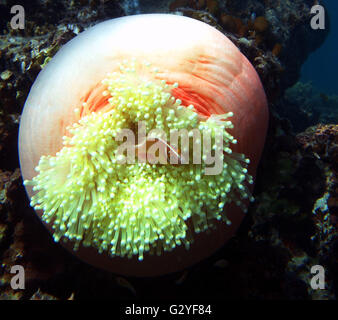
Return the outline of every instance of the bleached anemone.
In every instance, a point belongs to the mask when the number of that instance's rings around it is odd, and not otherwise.
[[[137,274],[157,274],[177,270],[197,261],[216,250],[232,233],[224,225],[232,225],[231,214],[245,210],[251,195],[249,191],[264,142],[267,122],[267,112],[265,96],[257,75],[247,60],[225,36],[206,24],[187,18],[170,15],[142,15],[116,19],[102,23],[73,39],[57,54],[39,76],[29,94],[21,120],[19,143],[21,168],[31,203],[53,234],[55,241],[66,240],[65,246],[74,249],[81,258],[94,264],[120,273]],[[201,241],[195,241],[202,232],[211,240],[209,249],[202,248]],[[222,166],[215,172],[209,173],[210,159]],[[184,135],[173,143],[169,138],[174,130]],[[125,131],[132,137],[121,154],[120,147],[125,141]],[[149,136],[141,140],[140,131],[141,123]],[[86,247],[96,258],[87,260]],[[168,266],[164,262],[167,256],[173,260]],[[240,222],[235,218],[235,229]]]

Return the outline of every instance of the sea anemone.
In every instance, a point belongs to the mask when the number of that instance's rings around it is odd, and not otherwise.
[[[266,99],[260,80],[250,63],[222,33],[202,22],[176,15],[151,14],[126,17],[105,21],[82,33],[65,45],[39,74],[26,101],[20,124],[19,141],[20,163],[25,186],[33,207],[52,234],[55,241],[63,240],[63,245],[84,261],[117,273],[133,275],[157,275],[182,269],[212,254],[232,236],[242,219],[251,196],[253,180],[264,143],[268,117]],[[186,141],[183,136],[175,142],[167,139],[173,130],[188,132]],[[217,172],[210,172],[212,159],[222,165]],[[148,135],[144,140],[138,136],[142,123]],[[200,163],[196,155],[195,146],[200,146]],[[126,142],[126,132],[137,139]],[[127,147],[119,154],[122,143]],[[209,135],[210,141],[203,139]]]

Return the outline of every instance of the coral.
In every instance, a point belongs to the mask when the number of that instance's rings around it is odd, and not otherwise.
[[[320,92],[309,82],[305,83],[301,82],[297,82],[293,87],[287,89],[280,103],[281,105],[279,112],[282,116],[288,114],[288,117],[292,123],[296,132],[304,131],[308,127],[312,126],[318,123],[326,124],[335,123],[338,116],[338,95],[326,95]]]
[[[197,10],[200,10],[204,8],[206,4],[206,0],[197,0],[196,7]]]
[[[206,0],[206,8],[213,16],[217,16],[219,8],[219,5],[217,0]]]
[[[220,23],[224,30],[237,34],[241,37],[243,37],[245,36],[248,29],[247,28],[242,22],[240,18],[237,18],[227,14],[223,13],[220,18]]]
[[[269,23],[265,17],[261,16],[258,16],[253,23],[253,30],[255,30],[257,32],[262,33],[266,32],[269,27]]]
[[[237,29],[236,19],[232,16],[225,13],[222,13],[220,17],[220,25],[227,31],[234,33],[236,33]]]
[[[280,43],[276,43],[273,48],[272,50],[272,54],[278,57],[279,56],[280,56],[282,49],[282,45]]]
[[[297,138],[299,143],[302,143],[304,149],[309,150],[317,157],[331,164],[335,170],[337,170],[338,158],[338,125],[329,124],[325,125],[319,124],[314,127],[310,127],[303,133],[298,135]]]
[[[333,299],[333,280],[327,280],[326,289],[319,293],[311,290],[307,284],[311,265],[322,264],[329,274],[332,270],[327,260],[335,243],[337,228],[333,212],[329,212],[328,201],[334,195],[335,185],[333,181],[335,175],[333,167],[335,162],[325,155],[324,149],[331,150],[335,149],[336,126],[318,126],[311,128],[296,136],[291,132],[289,123],[274,116],[273,131],[269,133],[275,138],[268,140],[265,152],[269,154],[268,158],[264,158],[261,169],[268,173],[266,177],[259,175],[265,182],[257,181],[255,195],[257,207],[253,208],[252,224],[248,238],[267,242],[275,247],[275,250],[284,249],[289,253],[285,267],[286,275],[285,283],[292,279],[297,280],[298,284],[288,284],[288,286],[299,286],[300,292],[290,293],[293,297],[296,293],[302,300],[310,297],[314,299]],[[313,147],[322,151],[320,156],[313,151]]]
[[[189,1],[187,0],[175,0],[170,3],[169,10],[172,11],[176,10],[176,9],[187,5]]]
[[[311,157],[315,159],[321,167],[326,179],[326,185],[321,197],[316,200],[313,207],[313,219],[317,231],[313,233],[312,238],[317,246],[321,264],[326,266],[330,282],[330,287],[337,291],[338,286],[336,271],[336,264],[331,258],[334,253],[337,243],[338,221],[337,199],[338,197],[338,169],[337,165],[338,161],[338,125],[318,125],[308,128],[305,132],[298,134],[296,138],[304,153],[307,157]]]

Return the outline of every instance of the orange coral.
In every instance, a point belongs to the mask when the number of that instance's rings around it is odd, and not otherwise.
[[[264,16],[260,16],[256,18],[253,24],[253,29],[257,32],[261,33],[265,32],[268,28],[269,27],[269,23],[265,17]]]
[[[214,0],[208,0],[206,1],[207,9],[212,15],[216,15],[218,11],[219,5],[218,6],[218,1]]]
[[[200,10],[204,8],[206,4],[206,1],[204,0],[197,0],[196,7],[197,10]]]
[[[282,45],[280,43],[276,43],[273,48],[272,50],[272,54],[278,57],[280,54],[282,50]]]
[[[221,26],[226,30],[234,33],[236,30],[237,25],[234,17],[230,15],[223,13],[222,12],[220,19]]]
[[[248,30],[248,27],[244,24],[240,18],[236,17],[223,13],[222,13],[220,17],[220,23],[224,29],[230,32],[235,33],[242,37],[246,35]]]
[[[182,7],[189,6],[189,4],[193,1],[187,0],[177,0],[173,1],[169,6],[169,10],[171,11],[174,11],[179,8]]]

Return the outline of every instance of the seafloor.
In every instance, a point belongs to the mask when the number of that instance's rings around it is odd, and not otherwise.
[[[127,299],[202,298],[233,299],[336,299],[338,295],[338,182],[337,178],[338,150],[338,96],[329,96],[316,90],[311,83],[298,83],[301,67],[308,55],[323,43],[329,31],[329,19],[327,29],[314,32],[310,27],[310,8],[318,1],[308,0],[281,1],[255,0],[182,0],[170,1],[58,0],[9,1],[0,1],[0,264],[0,299]],[[30,207],[21,179],[17,148],[18,126],[22,109],[30,88],[40,70],[63,44],[85,29],[103,20],[130,14],[151,12],[173,12],[198,19],[213,25],[229,37],[251,61],[261,78],[269,101],[270,123],[266,145],[258,173],[254,192],[255,200],[235,237],[213,256],[185,271],[157,278],[141,278],[123,277],[96,269],[80,261],[54,242]],[[17,264],[23,265],[26,272],[26,290],[13,290],[10,285],[10,267]],[[20,3],[26,10],[25,30],[13,30],[10,26],[10,7]],[[310,285],[311,267],[319,264],[325,268],[325,289],[313,290]]]

